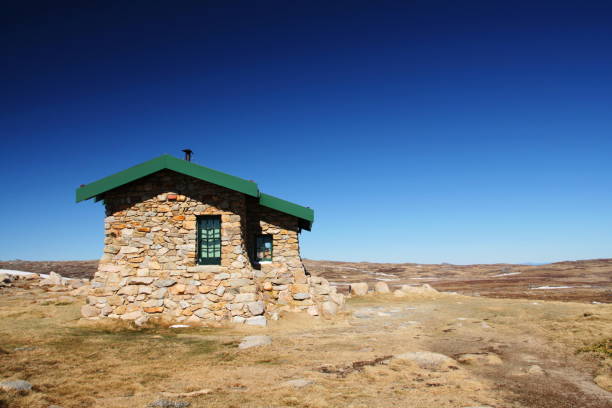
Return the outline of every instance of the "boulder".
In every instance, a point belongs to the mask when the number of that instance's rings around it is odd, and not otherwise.
[[[439,292],[428,284],[423,284],[422,286],[418,286],[404,285],[401,286],[401,291],[407,294],[415,294],[419,295],[430,294],[434,294],[439,293]]]
[[[256,335],[244,337],[238,347],[241,349],[245,349],[255,347],[263,346],[271,344],[272,341],[271,337],[264,335]]]
[[[390,293],[390,290],[386,282],[377,282],[374,287],[375,292],[379,294],[386,294]]]
[[[355,296],[363,296],[367,295],[368,291],[368,284],[364,282],[360,282],[362,283],[354,283],[350,285],[350,293]]]
[[[5,284],[10,284],[13,280],[13,276],[5,273],[0,273],[0,285]]]
[[[48,277],[40,281],[39,284],[41,286],[59,286],[63,284],[63,278],[58,274],[52,271],[51,270]]]
[[[393,291],[393,295],[396,297],[405,297],[406,295],[406,293],[399,289],[395,289],[397,290]]]

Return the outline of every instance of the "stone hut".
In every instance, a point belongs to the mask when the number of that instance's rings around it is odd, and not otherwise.
[[[256,183],[210,169],[169,155],[164,155],[81,187],[76,190],[76,202],[93,198],[104,202],[106,213],[104,224],[104,252],[92,282],[92,289],[82,310],[83,316],[90,319],[117,318],[143,323],[153,316],[169,322],[201,323],[226,320],[255,325],[266,325],[267,319],[277,319],[281,312],[306,311],[312,315],[334,314],[345,300],[324,278],[309,276],[302,263],[299,247],[299,232],[311,229],[314,219],[314,210],[262,193]]]

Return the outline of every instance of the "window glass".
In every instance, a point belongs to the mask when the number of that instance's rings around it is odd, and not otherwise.
[[[202,216],[197,218],[198,252],[198,264],[203,265],[209,264],[218,265],[221,263],[221,216]]]
[[[273,254],[273,244],[272,235],[261,235],[256,238],[256,262],[271,262]]]

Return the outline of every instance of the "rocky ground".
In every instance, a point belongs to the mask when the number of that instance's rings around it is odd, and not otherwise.
[[[49,285],[41,285],[34,279],[18,278],[0,288],[0,407],[22,408],[75,407],[399,407],[590,408],[612,407],[612,306],[602,304],[516,299],[498,299],[439,293],[426,287],[407,287],[401,292],[351,297],[343,314],[327,319],[292,313],[266,328],[240,327],[199,328],[193,327],[135,327],[125,322],[94,324],[79,319],[84,297],[79,291],[83,282],[62,280],[53,274]]]
[[[564,301],[612,303],[612,259],[595,259],[597,260],[569,261],[536,266],[504,264],[486,264],[464,265],[440,264],[341,262],[310,260],[303,260],[307,269],[311,274],[322,276],[336,284],[339,290],[347,293],[349,284],[357,282],[369,282],[371,287],[376,282],[386,282],[393,289],[402,285],[426,283],[441,291],[455,291],[465,295],[505,298],[542,299]],[[0,269],[7,269],[45,273],[53,271],[65,277],[91,279],[97,267],[97,261],[34,261],[14,260],[12,261],[0,261]]]
[[[590,260],[561,262],[535,266],[527,265],[499,264],[454,265],[450,264],[419,264],[407,263],[401,264],[357,262],[359,263],[305,260],[306,269],[313,274],[322,276],[337,285],[340,291],[347,291],[350,284],[357,282],[369,282],[371,286],[376,282],[385,282],[393,289],[402,285],[427,283],[440,291],[452,291],[472,296],[482,296],[499,298],[540,299],[564,301],[612,303],[612,259],[596,259]]]

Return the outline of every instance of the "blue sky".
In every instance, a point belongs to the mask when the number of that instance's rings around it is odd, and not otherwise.
[[[0,18],[2,48],[0,112],[3,236],[0,240],[0,259],[62,260],[99,258],[103,239],[102,203],[74,203],[74,188],[167,152],[181,158],[181,148],[190,147],[197,163],[257,182],[263,191],[316,209],[314,231],[302,233],[302,256],[314,259],[439,263],[541,262],[612,256],[612,192],[610,188],[612,135],[612,6],[609,2],[454,2],[430,1],[254,2],[130,2],[56,3],[13,5]]]

